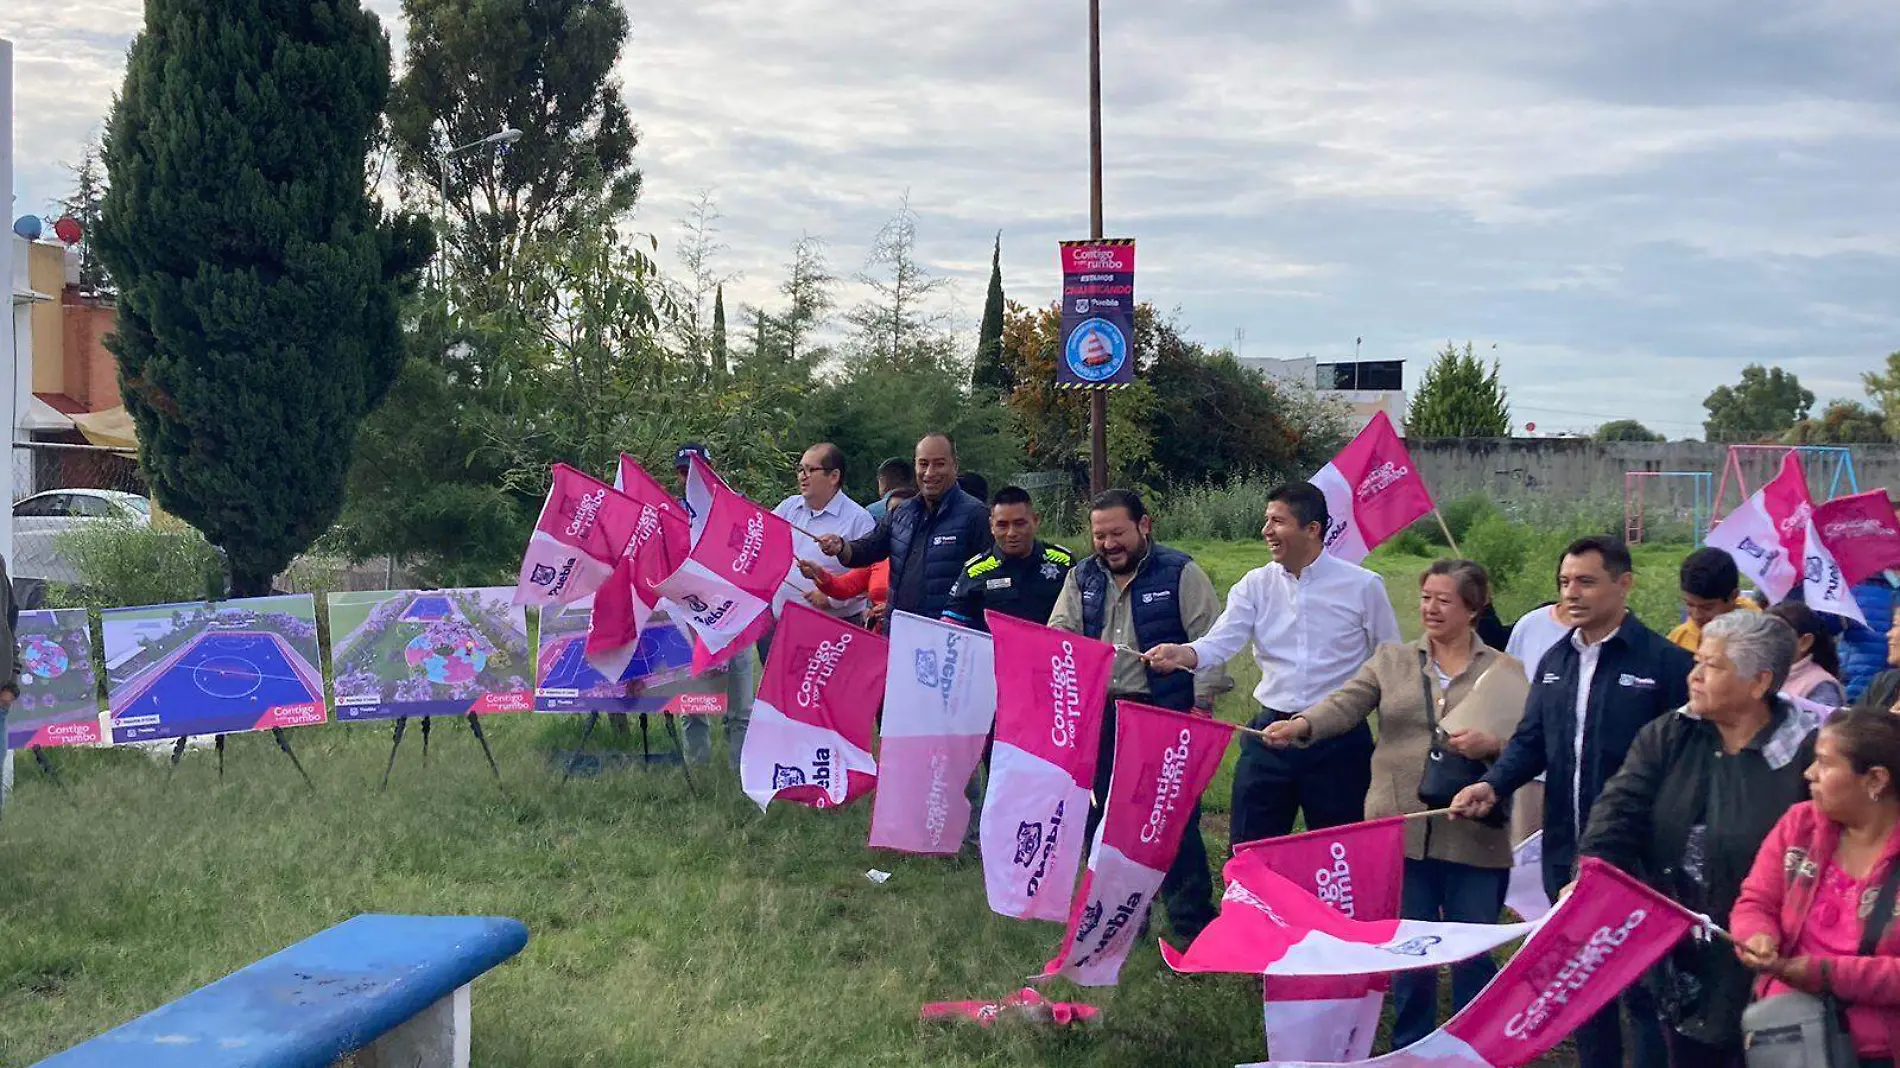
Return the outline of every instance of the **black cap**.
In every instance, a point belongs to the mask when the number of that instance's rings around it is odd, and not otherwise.
[[[682,470],[689,467],[691,457],[696,455],[703,461],[710,464],[711,460],[709,449],[703,444],[696,442],[688,442],[681,445],[677,450],[675,456],[675,464],[676,470]]]

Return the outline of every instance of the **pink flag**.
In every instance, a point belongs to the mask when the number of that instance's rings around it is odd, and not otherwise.
[[[953,625],[898,611],[892,615],[889,633],[890,667],[886,678],[879,754],[880,786],[873,799],[869,846],[922,854],[954,854],[960,850],[972,813],[964,790],[979,762],[995,715],[997,701],[991,636]]]
[[[1742,573],[1752,580],[1771,603],[1785,599],[1802,577],[1806,532],[1812,509],[1806,479],[1797,452],[1789,450],[1777,475],[1708,533],[1706,545],[1728,551]]]
[[[1900,567],[1900,521],[1886,490],[1880,489],[1828,501],[1814,509],[1813,520],[1821,542],[1830,550],[1848,585],[1856,584],[1884,570]]]
[[[1044,968],[1043,978],[1063,976],[1084,987],[1112,986],[1181,843],[1186,821],[1218,768],[1235,729],[1232,724],[1125,701],[1118,701],[1113,769],[1108,797],[1061,950]]]
[[[1327,551],[1348,562],[1360,563],[1372,549],[1432,510],[1434,503],[1404,444],[1385,413],[1381,410],[1339,455],[1308,480],[1325,494],[1331,523],[1325,538]]]
[[[1619,870],[1592,858],[1583,859],[1576,889],[1558,905],[1486,988],[1442,1028],[1401,1051],[1353,1063],[1378,1068],[1512,1068],[1529,1064],[1550,1050],[1635,981],[1695,925],[1683,909]],[[1241,1068],[1304,1065],[1310,1063],[1277,1059]]]
[[[888,644],[884,638],[796,602],[787,606],[770,649],[741,756],[741,781],[744,792],[764,809],[774,797],[820,809],[842,806],[872,790],[878,771],[870,750],[886,669]]]
[[[1081,833],[1087,814],[1114,651],[1108,644],[990,612],[985,614],[995,645],[997,704],[996,727],[980,831],[986,890],[992,911],[1016,918],[1066,922],[1085,845]]]
[[[695,675],[721,665],[757,641],[772,625],[771,600],[795,564],[790,525],[723,486],[716,487],[701,530],[695,535],[687,560],[672,574],[655,585],[655,591],[678,607],[696,636],[693,669]]]
[[[515,604],[557,605],[571,603],[594,592],[608,579],[632,538],[639,521],[639,508],[634,501],[603,483],[567,465],[554,464],[550,490],[524,554],[514,598]]]
[[[689,525],[669,494],[629,456],[621,455],[614,487],[636,502],[640,511],[634,534],[608,581],[596,593],[584,646],[585,660],[607,679],[620,679],[632,658],[646,623],[660,603],[656,585],[678,570],[690,551]]]
[[[1242,850],[1224,867],[1225,890],[1220,914],[1184,953],[1164,943],[1160,949],[1165,962],[1177,972],[1288,976],[1367,975],[1438,966],[1465,960],[1531,933],[1536,923],[1476,924],[1394,919],[1367,921],[1350,919],[1266,865],[1257,850]]]
[[[1257,854],[1259,861],[1349,918],[1364,921],[1394,920],[1399,916],[1402,885],[1404,820],[1396,817],[1242,844],[1236,855]],[[1263,985],[1263,1014],[1269,1052],[1282,1057],[1343,1061],[1369,1055],[1389,982],[1383,975],[1327,979],[1268,978]]]

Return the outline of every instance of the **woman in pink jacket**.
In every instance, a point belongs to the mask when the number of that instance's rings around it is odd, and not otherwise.
[[[1900,717],[1865,709],[1845,709],[1830,715],[1816,742],[1814,760],[1806,773],[1813,800],[1794,805],[1771,831],[1746,878],[1729,919],[1741,961],[1761,974],[1754,993],[1760,998],[1797,990],[1813,994],[1830,993],[1845,1005],[1848,1023],[1861,1064],[1892,1066],[1900,1055],[1900,925],[1887,916],[1871,955],[1862,955],[1860,946],[1881,887],[1900,858]]]

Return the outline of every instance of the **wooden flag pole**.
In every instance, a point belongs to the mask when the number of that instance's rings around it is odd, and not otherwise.
[[[1435,504],[1432,512],[1454,556],[1462,557],[1463,554],[1452,535],[1440,509]]]

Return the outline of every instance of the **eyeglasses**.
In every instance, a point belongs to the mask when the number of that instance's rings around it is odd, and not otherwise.
[[[801,475],[825,473],[837,470],[837,468],[817,466],[812,466],[800,464],[796,468],[796,473]]]

